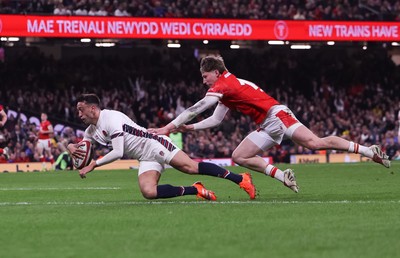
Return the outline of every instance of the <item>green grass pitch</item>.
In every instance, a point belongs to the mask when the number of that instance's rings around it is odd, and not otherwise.
[[[206,187],[216,192],[218,200],[212,203],[198,200],[192,196],[150,201],[143,198],[138,188],[136,170],[112,171],[93,171],[82,181],[77,171],[67,172],[20,173],[0,174],[0,257],[8,258],[13,257],[152,257],[186,257],[194,258],[201,257],[288,257],[292,258],[355,257],[400,257],[400,163],[393,162],[390,169],[372,163],[295,165],[277,164],[281,168],[291,167],[295,170],[301,193],[295,194],[275,180],[253,171],[253,179],[259,194],[256,200],[250,201],[244,191],[229,181],[205,176],[191,176],[169,169],[163,174],[160,184],[189,185],[198,180],[202,181]],[[240,172],[245,170],[236,166],[233,171]]]

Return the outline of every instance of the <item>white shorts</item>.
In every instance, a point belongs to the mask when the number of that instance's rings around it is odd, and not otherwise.
[[[43,149],[47,151],[50,151],[51,149],[51,140],[49,139],[38,139],[37,147]]]
[[[157,171],[161,174],[165,168],[165,164],[169,164],[172,159],[180,150],[172,141],[169,137],[165,136],[158,136],[163,138],[164,141],[161,142],[153,140],[147,142],[145,147],[143,149],[144,152],[142,156],[139,161],[139,167],[138,176],[145,172],[153,170]]]
[[[289,108],[283,105],[276,105],[270,109],[266,118],[260,126],[260,129],[252,132],[246,138],[250,140],[255,144],[261,149],[265,151],[272,147],[272,146],[281,144],[282,140],[285,138],[291,139],[293,132],[303,124],[297,120],[297,119]]]

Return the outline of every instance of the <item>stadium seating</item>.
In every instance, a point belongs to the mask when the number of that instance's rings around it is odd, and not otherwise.
[[[66,50],[60,59],[44,54],[39,48],[31,47],[5,48],[1,48],[0,76],[3,89],[0,93],[0,102],[9,110],[15,111],[4,128],[0,129],[1,140],[0,145],[9,145],[12,155],[9,161],[18,160],[20,151],[24,151],[32,161],[37,159],[34,154],[35,140],[35,124],[21,122],[20,112],[34,116],[42,112],[48,113],[52,122],[68,125],[68,129],[56,135],[56,142],[79,140],[76,129],[83,128],[77,116],[74,101],[76,96],[84,92],[95,92],[102,97],[103,107],[121,110],[145,127],[162,126],[206,93],[198,72],[199,60],[189,51],[151,50],[145,47],[124,49],[108,54],[102,50],[86,49],[84,54]],[[394,157],[399,148],[397,113],[399,109],[399,68],[392,61],[386,47],[373,47],[365,51],[353,48],[336,48],[294,53],[286,50],[269,48],[257,53],[249,49],[232,52],[221,51],[230,71],[257,84],[271,95],[290,107],[301,121],[321,137],[335,134],[367,145],[382,144]],[[400,21],[400,2],[393,0],[379,1],[266,0],[196,1],[188,0],[150,1],[128,0],[0,0],[0,14],[29,14],[54,15],[212,18],[247,19],[326,20],[357,20]],[[183,135],[183,149],[193,157],[229,157],[244,135],[257,127],[246,117],[234,112],[230,114],[219,128]],[[289,142],[264,153],[278,161],[287,162],[290,154],[311,152]],[[20,126],[24,132],[20,138],[12,135],[15,126]],[[61,151],[54,145],[55,157]],[[209,110],[198,119],[211,115]],[[98,155],[103,155],[105,150],[100,148]]]
[[[121,110],[145,127],[162,126],[205,94],[206,88],[202,85],[198,67],[198,59],[172,51],[160,57],[158,52],[149,53],[142,49],[138,49],[125,58],[121,56],[106,55],[99,59],[96,54],[56,60],[51,57],[46,57],[35,48],[16,49],[6,48],[6,56],[14,57],[0,64],[0,77],[6,90],[1,92],[0,101],[7,109],[16,110],[34,115],[40,112],[47,112],[53,122],[60,121],[73,127],[82,129],[82,125],[77,117],[74,100],[76,96],[84,92],[95,92],[102,97],[102,107]],[[399,67],[392,62],[382,47],[369,50],[368,56],[355,49],[318,50],[307,53],[282,50],[266,50],[262,53],[254,53],[250,50],[223,53],[228,69],[240,77],[252,80],[273,96],[290,107],[301,121],[320,136],[338,135],[366,145],[379,144],[392,148],[393,156],[398,148],[397,130],[398,126],[397,117],[399,98]],[[183,149],[193,157],[224,157],[229,156],[245,135],[257,127],[246,117],[233,111],[221,126],[212,130],[202,131],[183,135]],[[4,129],[0,130],[14,154],[23,150],[29,153],[31,159],[35,159],[30,146],[34,145],[34,126],[28,123],[24,124],[16,117],[10,117]],[[285,141],[282,146],[273,149],[264,155],[273,156],[276,161],[288,161],[288,154],[311,152]],[[56,136],[56,141],[76,141],[76,131],[69,130]],[[21,126],[24,132],[23,137],[12,137],[11,133],[16,125]],[[208,111],[198,119],[210,115],[212,111]],[[55,146],[55,155],[59,152]],[[313,62],[318,57],[319,63]],[[152,77],[156,72],[158,77]]]

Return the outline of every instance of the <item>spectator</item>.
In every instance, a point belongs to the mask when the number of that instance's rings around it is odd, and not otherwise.
[[[54,10],[53,14],[56,15],[70,15],[72,14],[70,10],[69,10],[61,3],[59,4],[58,4],[56,8]]]
[[[107,13],[106,8],[105,6],[101,6],[99,10],[96,12],[95,13],[96,16],[108,16],[108,11]]]
[[[7,48],[7,55],[13,57],[6,60],[6,64],[0,63],[0,77],[5,90],[0,92],[0,103],[4,103],[18,111],[18,107],[22,108],[21,112],[36,112],[52,110],[51,115],[73,125],[79,121],[74,104],[75,96],[85,91],[97,91],[103,96],[102,106],[120,109],[147,127],[159,126],[162,120],[152,115],[162,108],[167,112],[161,116],[167,122],[169,114],[178,113],[193,104],[197,96],[203,95],[206,91],[201,81],[193,78],[198,76],[198,59],[166,50],[133,49],[129,51],[136,57],[112,57],[105,55],[99,59],[89,55],[57,60],[44,56],[35,46],[28,49]],[[286,51],[277,49],[271,50],[265,49],[263,53],[254,53],[250,50],[241,50],[226,56],[230,60],[243,60],[246,66],[239,64],[230,68],[240,74],[280,91],[264,89],[272,93],[279,100],[293,107],[294,114],[306,125],[314,130],[319,136],[338,135],[350,140],[359,139],[369,146],[381,142],[388,142],[391,136],[398,142],[399,122],[399,77],[400,67],[394,65],[387,53],[375,48],[361,54],[355,49],[336,55],[334,50],[312,50],[306,55],[295,51],[288,55]],[[217,151],[215,156],[230,156],[237,145],[237,139],[244,137],[243,133],[248,126],[253,131],[255,125],[236,112],[232,112],[219,128],[202,135],[197,132],[183,135],[183,149],[193,157],[197,156],[198,144],[196,140],[203,137],[215,145]],[[35,159],[31,146],[36,144],[36,125],[29,122],[24,124],[17,113],[9,115],[6,125],[0,129],[0,134],[15,152],[15,147],[18,137],[11,140],[11,134],[18,124],[20,131],[25,132],[24,140],[21,147],[31,159]],[[78,142],[80,138],[75,135],[76,127],[62,132],[70,141]],[[297,151],[296,146],[286,143],[285,149],[293,153]],[[226,133],[226,138],[213,138],[219,131]],[[261,75],[255,72],[255,67],[261,67],[265,72]],[[289,63],[294,64],[288,73],[285,67]],[[372,67],[360,65],[365,63],[376,64]],[[183,74],[184,78],[177,82],[176,77]],[[150,77],[157,73],[158,81]],[[149,61],[155,56],[159,62]],[[315,56],[320,56],[319,62],[315,62]],[[98,64],[94,70],[92,63]],[[169,86],[155,87],[164,84]]]
[[[131,15],[127,12],[126,7],[126,3],[122,3],[120,4],[119,4],[118,8],[115,10],[114,15],[118,17],[129,16]]]
[[[74,10],[74,14],[77,16],[87,16],[88,14],[87,10],[81,6],[82,7],[77,8],[79,9]],[[92,11],[92,16],[94,12],[94,10],[90,10]]]
[[[97,11],[95,7],[91,7],[87,15],[90,16],[96,16],[97,15]]]
[[[298,8],[296,13],[293,17],[294,20],[304,20],[306,19],[305,12],[302,8]]]

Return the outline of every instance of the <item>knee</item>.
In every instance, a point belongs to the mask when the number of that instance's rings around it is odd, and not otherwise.
[[[141,190],[141,192],[144,198],[149,199],[153,199],[157,198],[157,192],[156,188],[152,187],[142,187]]]
[[[245,159],[246,158],[244,158],[235,151],[234,151],[232,155],[232,159],[236,164],[241,165],[244,163]]]

